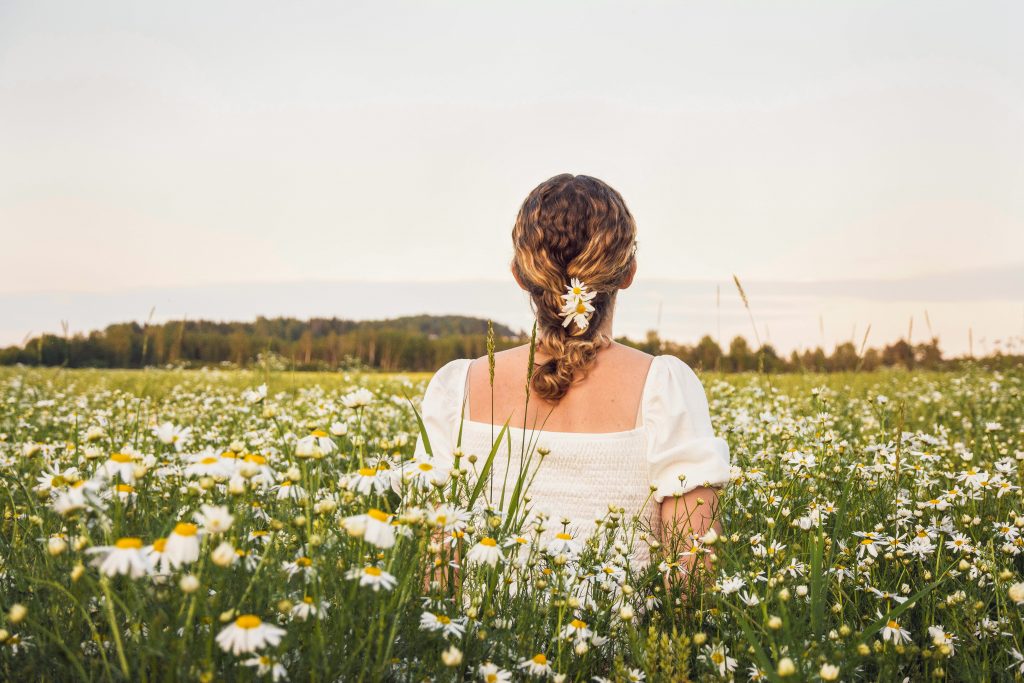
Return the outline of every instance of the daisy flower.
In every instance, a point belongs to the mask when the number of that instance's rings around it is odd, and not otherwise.
[[[389,548],[394,546],[396,538],[394,528],[390,521],[392,516],[376,508],[371,508],[368,513],[346,517],[343,521],[343,526],[350,535],[363,538],[369,543],[380,548]]]
[[[311,596],[305,596],[302,600],[295,604],[290,611],[290,615],[294,618],[305,622],[311,616],[317,616],[321,619],[326,617],[326,611],[329,605],[327,601],[320,601],[318,606]]]
[[[894,644],[899,644],[911,641],[911,633],[906,629],[902,628],[897,620],[893,618],[889,618],[881,630],[883,640],[892,640]],[[881,612],[878,612],[878,617],[882,616]]]
[[[301,486],[291,481],[286,479],[274,488],[277,500],[284,500],[289,499],[295,501],[304,501],[307,495],[305,489]]]
[[[391,470],[376,467],[363,467],[354,472],[343,475],[341,486],[350,490],[354,490],[363,495],[370,495],[376,493],[382,493],[390,488]]]
[[[111,454],[110,458],[101,465],[98,472],[103,474],[107,478],[113,478],[120,477],[124,483],[132,483],[135,479],[134,473],[135,469],[135,456],[132,454],[119,452]]]
[[[570,556],[574,556],[579,553],[580,549],[579,543],[573,539],[571,534],[564,532],[557,533],[554,539],[549,542],[546,549],[549,555],[566,554]]]
[[[138,578],[146,574],[152,567],[147,557],[142,551],[143,545],[142,540],[136,537],[124,537],[118,539],[113,546],[99,546],[87,549],[86,552],[92,554],[103,554],[93,560],[92,565],[97,566],[104,575],[113,577],[122,574],[126,574],[133,578]]]
[[[167,538],[162,551],[163,556],[175,570],[185,564],[194,562],[199,558],[200,546],[197,525],[190,523],[184,522],[176,525],[172,532]]]
[[[204,504],[200,507],[200,512],[195,513],[193,517],[198,523],[202,525],[205,531],[212,534],[218,534],[227,531],[231,526],[234,519],[226,506],[215,506]]]
[[[703,653],[698,657],[718,670],[719,676],[723,677],[735,670],[738,661],[728,655],[729,651],[727,646],[723,643],[718,643],[714,645],[705,645]]]
[[[483,683],[510,683],[512,680],[512,673],[499,667],[491,662],[485,662],[479,665],[478,672]]]
[[[358,578],[360,586],[370,586],[374,591],[378,591],[382,586],[385,590],[389,590],[397,585],[397,579],[389,573],[375,566],[369,565],[362,568],[354,568],[346,572],[346,578],[354,580]]]
[[[242,662],[245,666],[256,667],[258,675],[263,676],[269,673],[272,681],[276,682],[287,678],[287,671],[283,665],[270,657],[266,655],[258,655]]]
[[[499,561],[504,561],[504,556],[495,539],[490,537],[484,537],[467,552],[466,559],[467,564],[487,564],[494,568]]]
[[[355,409],[364,407],[370,405],[373,401],[375,397],[373,393],[364,387],[361,387],[350,392],[341,398],[342,404],[347,408]]]
[[[527,674],[534,676],[549,676],[552,672],[551,667],[547,660],[546,655],[542,653],[538,653],[532,657],[523,660],[518,664],[518,668],[525,670]]]
[[[436,614],[426,610],[421,616],[420,623],[420,629],[428,631],[440,631],[446,636],[453,636],[460,639],[463,636],[468,619],[465,617],[454,619],[442,614]]]
[[[296,445],[295,452],[296,457],[302,458],[317,457],[328,455],[336,450],[337,446],[331,437],[324,431],[317,429],[307,436],[299,440]]]
[[[565,626],[559,634],[560,638],[574,638],[577,640],[584,640],[590,637],[593,633],[588,627],[588,625],[580,619],[575,618]]]
[[[223,629],[217,634],[216,639],[222,650],[237,655],[244,653],[250,653],[269,645],[275,647],[286,633],[285,629],[269,624],[265,624],[258,616],[247,614],[238,617],[235,621]]]
[[[180,451],[183,446],[190,439],[192,431],[191,428],[178,427],[169,422],[165,422],[152,430],[158,440],[167,445],[174,445],[176,449]]]

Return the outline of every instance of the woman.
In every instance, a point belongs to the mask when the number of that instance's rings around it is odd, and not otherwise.
[[[453,454],[478,455],[477,468],[490,451],[495,435],[508,419],[511,438],[497,453],[488,487],[496,501],[503,487],[508,501],[513,482],[522,470],[527,470],[529,504],[534,513],[547,515],[543,539],[571,537],[582,542],[614,505],[625,510],[625,522],[637,516],[667,543],[683,538],[674,555],[691,565],[695,554],[683,552],[714,525],[718,531],[716,487],[730,480],[729,445],[713,434],[704,389],[693,371],[675,356],[654,356],[612,341],[612,324],[617,291],[631,285],[636,271],[636,224],[619,193],[598,179],[582,175],[561,174],[539,184],[523,201],[512,232],[514,251],[511,269],[517,284],[529,294],[538,324],[534,357],[528,344],[494,354],[493,385],[487,357],[453,360],[441,368],[430,381],[422,403],[422,416],[434,459],[444,472],[454,463]],[[651,537],[634,544],[633,560],[643,566],[649,563]],[[426,453],[422,438],[415,449],[420,458]],[[534,367],[528,387],[525,380],[531,359]]]

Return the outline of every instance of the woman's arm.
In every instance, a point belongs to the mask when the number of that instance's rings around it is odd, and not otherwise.
[[[668,557],[678,557],[682,554],[683,564],[689,574],[694,573],[697,555],[692,552],[693,540],[702,538],[712,527],[718,535],[722,535],[722,527],[718,515],[718,487],[700,486],[679,496],[665,496],[660,505],[661,531],[661,542],[668,551]],[[711,558],[713,547],[702,544],[704,566],[709,570],[713,569]]]

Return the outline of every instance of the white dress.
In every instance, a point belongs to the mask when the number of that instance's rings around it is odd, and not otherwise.
[[[582,542],[596,529],[595,521],[607,515],[610,504],[625,508],[625,522],[640,514],[649,524],[656,524],[658,504],[665,496],[685,492],[703,484],[724,485],[730,481],[730,455],[727,441],[714,435],[704,388],[692,369],[676,356],[662,355],[654,357],[644,384],[635,428],[627,431],[595,433],[525,430],[526,455],[531,473],[540,459],[530,446],[549,449],[528,490],[532,510],[550,515],[541,539],[545,543],[562,530],[561,519],[571,519],[569,530]],[[446,471],[452,464],[452,452],[458,447],[466,457],[474,453],[481,468],[501,427],[464,418],[470,359],[456,359],[441,367],[429,381],[420,410],[435,462]],[[499,447],[493,465],[495,498],[499,497],[507,466],[510,492],[520,468],[524,429],[510,426],[511,447]],[[649,562],[649,547],[639,539],[634,543],[633,560],[643,566]],[[425,445],[417,439],[416,456],[426,457]],[[460,465],[471,467],[464,458]]]

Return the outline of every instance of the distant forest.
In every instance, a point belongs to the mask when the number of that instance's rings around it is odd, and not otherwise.
[[[477,357],[486,354],[487,320],[472,317],[423,315],[376,321],[329,319],[258,318],[255,322],[172,321],[160,324],[119,323],[85,335],[42,335],[28,340],[24,345],[0,349],[0,365],[62,366],[76,368],[136,368],[151,366],[199,367],[203,366],[264,367],[300,370],[339,370],[432,371],[454,358]],[[724,349],[709,335],[692,346],[662,340],[651,331],[643,341],[620,338],[616,340],[649,353],[676,355],[696,369],[735,372],[762,370],[769,372],[815,371],[822,372],[869,370],[881,367],[940,369],[959,366],[965,359],[944,359],[936,339],[913,344],[901,339],[880,349],[858,349],[852,341],[837,345],[829,354],[820,348],[780,356],[770,344],[755,348],[739,335]],[[498,350],[530,341],[528,335],[494,323],[495,345]],[[997,367],[1023,363],[1024,357],[997,354],[981,360],[984,364]]]

